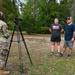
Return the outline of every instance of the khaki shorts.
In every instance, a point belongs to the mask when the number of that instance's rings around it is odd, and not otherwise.
[[[71,49],[73,49],[74,42],[70,41],[64,41],[64,43],[63,47],[66,47],[64,48],[69,47]]]

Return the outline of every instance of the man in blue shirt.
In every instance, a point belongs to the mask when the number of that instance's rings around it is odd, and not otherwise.
[[[65,39],[63,49],[61,53],[60,52],[60,56],[63,56],[64,52],[65,52],[67,47],[69,47],[69,50],[68,57],[70,57],[73,51],[74,40],[75,32],[75,24],[73,24],[72,17],[67,17],[67,24],[64,29],[64,36],[65,34],[64,39]]]

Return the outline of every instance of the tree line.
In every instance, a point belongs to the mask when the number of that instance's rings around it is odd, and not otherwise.
[[[54,18],[57,17],[58,17],[60,21],[59,24],[60,22],[63,26],[64,27],[66,23],[66,17],[71,16],[74,18],[75,15],[74,14],[75,10],[74,12],[75,3],[74,5],[75,1],[73,0],[60,0],[60,3],[57,2],[57,0],[25,0],[25,3],[20,2],[20,0],[4,0],[0,1],[0,10],[4,12],[5,16],[5,21],[8,23],[10,31],[12,29],[13,29],[14,24],[13,21],[15,16],[20,17],[22,18],[22,22],[20,23],[22,30],[27,32],[28,33],[43,33],[41,34],[49,33],[49,30],[48,29],[53,22]]]

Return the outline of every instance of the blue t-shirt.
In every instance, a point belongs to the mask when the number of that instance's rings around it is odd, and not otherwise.
[[[71,41],[72,37],[73,37],[73,33],[75,30],[75,24],[67,25],[69,24],[67,24],[64,29],[65,31],[65,40],[67,41]]]

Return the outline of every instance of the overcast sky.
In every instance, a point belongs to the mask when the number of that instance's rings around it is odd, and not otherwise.
[[[58,3],[60,3],[60,0],[57,0]]]
[[[19,0],[23,3],[26,3],[26,0]]]
[[[20,0],[22,3],[26,3],[26,0]],[[58,4],[59,3],[60,4],[60,0],[56,0]],[[21,13],[20,9],[19,10],[20,12]],[[19,0],[18,1],[19,2]],[[20,7],[19,7],[20,8]]]
[[[20,0],[21,2],[26,3],[26,0]],[[58,3],[60,3],[60,0],[57,0]]]

